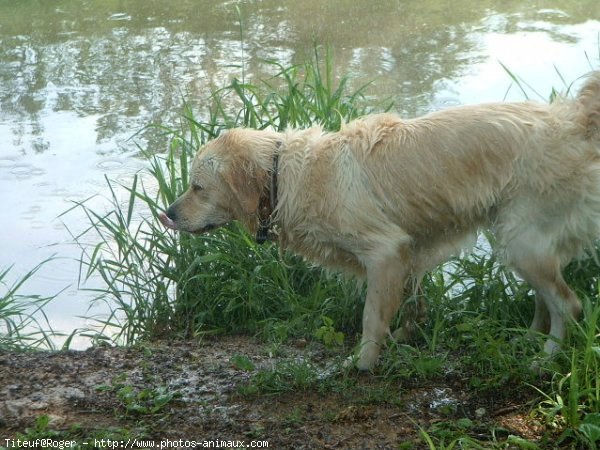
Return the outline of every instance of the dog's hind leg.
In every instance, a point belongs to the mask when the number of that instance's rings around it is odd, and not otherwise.
[[[531,331],[548,331],[547,323],[549,317],[549,336],[544,345],[544,352],[551,356],[559,347],[561,341],[565,338],[567,321],[578,317],[581,311],[581,304],[575,293],[569,288],[562,276],[560,260],[558,256],[551,254],[544,254],[539,252],[539,248],[532,248],[532,240],[520,240],[511,244],[513,252],[509,250],[510,262],[518,274],[526,280],[536,291],[536,307],[533,321],[530,328]]]
[[[386,257],[378,257],[367,264],[367,296],[363,314],[363,332],[360,347],[358,360],[356,364],[360,370],[369,370],[374,366],[378,358],[382,344],[390,334],[390,323],[400,307],[403,297],[404,285],[410,270],[410,259],[402,256],[402,252]]]

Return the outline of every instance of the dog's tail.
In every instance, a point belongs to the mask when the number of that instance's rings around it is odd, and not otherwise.
[[[595,71],[590,74],[577,96],[577,100],[582,108],[582,113],[587,135],[590,136],[595,135],[600,136],[600,71]]]

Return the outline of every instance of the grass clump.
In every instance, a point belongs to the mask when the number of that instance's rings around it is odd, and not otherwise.
[[[44,261],[28,272],[22,277],[9,286],[6,281],[10,272],[11,267],[0,270],[0,319],[0,350],[22,350],[36,348],[53,348],[52,333],[43,309],[53,298],[36,295],[23,295],[19,293],[25,283],[36,274],[46,261]],[[45,325],[42,325],[41,320],[45,320]]]
[[[538,391],[542,397],[536,411],[549,430],[553,431],[557,443],[579,442],[595,450],[600,442],[600,304],[594,304],[587,299],[584,301],[583,318],[571,327],[571,335],[572,345],[564,350],[558,365],[551,374],[551,382],[548,389]]]

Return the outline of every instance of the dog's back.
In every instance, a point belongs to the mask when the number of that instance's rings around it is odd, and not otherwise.
[[[600,154],[600,75],[594,73],[588,79],[576,100],[561,99],[550,105],[531,102],[482,104],[449,109],[411,120],[404,120],[389,114],[373,115],[349,124],[342,132],[368,177],[380,209],[385,211],[387,219],[399,224],[413,237],[429,235],[440,231],[468,227],[474,222],[484,223],[495,219],[496,212],[517,197],[529,197],[534,203],[543,198],[558,206],[584,200],[582,190],[589,195],[599,188],[596,165]]]

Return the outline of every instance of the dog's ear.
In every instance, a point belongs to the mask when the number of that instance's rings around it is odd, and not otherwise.
[[[260,171],[255,167],[250,164],[245,166],[238,166],[228,171],[224,176],[225,180],[238,200],[243,212],[248,215],[255,213],[258,208],[261,194],[264,188],[265,180],[264,174],[261,175]]]

